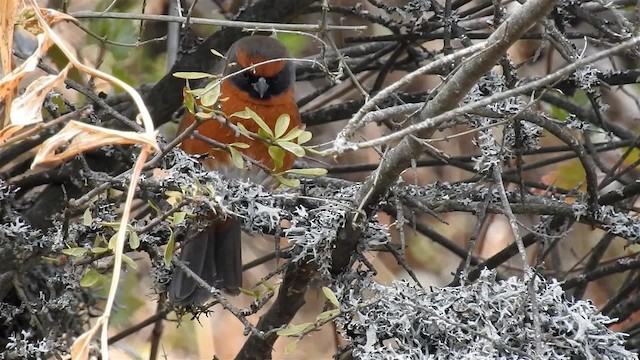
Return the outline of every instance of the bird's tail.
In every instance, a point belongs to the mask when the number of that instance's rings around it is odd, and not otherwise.
[[[181,251],[180,258],[192,270],[210,285],[216,288],[233,294],[237,294],[242,283],[241,234],[240,223],[235,219],[230,218],[225,221],[214,223],[185,243]],[[176,268],[168,290],[171,303],[178,306],[201,305],[210,297],[209,291],[198,285],[196,281],[180,270]]]

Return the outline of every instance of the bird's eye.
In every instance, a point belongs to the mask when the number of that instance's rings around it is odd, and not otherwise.
[[[249,79],[250,77],[250,73],[247,71],[243,72],[242,74],[245,79]]]

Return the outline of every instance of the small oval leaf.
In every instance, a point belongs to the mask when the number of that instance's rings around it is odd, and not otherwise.
[[[117,240],[118,232],[116,231],[111,237],[109,240],[108,244],[108,248],[112,250],[115,249],[116,242]]]
[[[80,286],[83,287],[90,287],[94,285],[98,282],[100,275],[100,274],[97,270],[93,269],[90,269],[85,273],[80,281]]]
[[[285,135],[279,138],[279,140],[286,141],[291,141],[296,138],[300,136],[305,130],[301,128],[297,127],[298,128],[294,128]]]
[[[161,212],[159,208],[150,200],[148,200],[147,203],[149,207],[153,210],[156,216],[157,216],[162,213]]]
[[[296,187],[300,185],[300,181],[297,179],[293,179],[284,177],[284,176],[276,174],[272,176],[277,179],[280,183],[282,186],[287,187],[292,187],[290,188]]]
[[[85,226],[89,226],[92,224],[93,220],[92,214],[90,208],[88,208],[84,211],[83,216],[83,225]]]
[[[285,155],[285,151],[281,148],[277,146],[269,146],[268,151],[269,155],[270,155],[274,162],[274,168],[277,169],[282,167]]]
[[[244,159],[243,159],[241,154],[237,149],[233,147],[229,147],[229,151],[231,156],[232,161],[235,167],[242,169],[244,168]]]
[[[297,144],[292,142],[278,142],[278,145],[283,148],[287,151],[291,153],[292,153],[298,157],[303,157],[305,156],[305,152],[304,148]]]
[[[321,168],[307,168],[305,169],[291,169],[284,172],[287,174],[295,174],[305,176],[322,176],[327,174],[328,173],[327,169]]]
[[[170,203],[177,203],[181,202],[183,198],[183,194],[182,192],[169,190],[170,191],[166,191],[165,194],[167,197],[167,201]]]
[[[168,242],[165,248],[164,255],[164,262],[166,267],[169,268],[171,264],[171,259],[173,255],[175,248],[175,236],[173,231],[170,227],[169,229],[170,233],[170,237]]]
[[[130,257],[124,254],[122,254],[122,259],[124,263],[125,263],[134,270],[137,269],[137,265],[134,260]]]
[[[252,297],[256,299],[258,299],[260,296],[259,292],[255,291],[247,290],[249,289],[240,288],[240,292],[248,296]]]
[[[237,128],[240,130],[240,133],[245,136],[251,138],[249,132],[243,124],[238,122],[239,123],[236,123]]]
[[[210,49],[211,53],[216,56],[224,59],[226,57],[223,54],[214,49]]]
[[[297,143],[299,144],[303,144],[311,140],[312,138],[312,133],[308,131],[303,131],[298,137],[298,139]]]
[[[135,231],[129,231],[129,247],[133,250],[137,249],[140,245],[140,241],[139,237]]]
[[[216,82],[212,82],[204,88],[207,90],[203,94],[200,99],[202,105],[206,107],[212,106],[217,102],[220,95],[220,85]]]
[[[193,80],[198,79],[211,78],[216,77],[213,75],[208,73],[202,72],[177,72],[173,73],[174,77],[182,79]]]
[[[183,101],[184,105],[188,112],[193,114],[195,111],[195,99],[193,95],[189,93],[188,94],[188,90],[183,91]]]
[[[178,225],[182,223],[185,220],[186,216],[186,212],[182,211],[174,213],[172,220],[172,225]]]
[[[299,336],[309,328],[314,326],[313,325],[312,323],[303,323],[301,324],[295,325],[291,325],[287,326],[287,328],[277,331],[278,336]]]
[[[186,90],[187,93],[194,96],[195,97],[200,97],[205,92],[205,88],[197,88],[195,89],[190,89]]]
[[[257,132],[258,135],[263,138],[270,139],[271,139],[271,135],[265,131],[261,128],[259,128]]]
[[[243,142],[236,142],[229,144],[229,146],[241,149],[246,149],[250,147],[250,145]]]
[[[82,247],[75,247],[73,248],[64,249],[60,252],[68,256],[77,257],[84,256],[88,250]]]
[[[339,302],[333,290],[325,286],[323,286],[322,289],[322,291],[325,297],[337,308],[339,308]]]
[[[97,254],[101,254],[105,253],[110,250],[109,249],[105,247],[95,246],[90,249],[92,253]]]
[[[245,111],[250,117],[263,131],[269,135],[264,137],[273,138],[274,134],[272,130],[260,116],[252,110],[246,106]]]
[[[248,108],[245,108],[245,110],[236,112],[230,115],[229,118],[233,117],[237,117],[243,119],[250,119],[251,117],[251,115]]]
[[[284,135],[288,128],[290,124],[290,116],[287,114],[283,114],[278,117],[278,118],[276,122],[275,129],[275,138],[279,138]]]
[[[340,314],[340,310],[338,309],[334,309],[326,311],[325,311],[319,314],[316,318],[316,323],[324,323],[334,318]]]

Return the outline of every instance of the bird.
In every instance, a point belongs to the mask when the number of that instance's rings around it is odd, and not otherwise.
[[[273,37],[261,35],[251,35],[237,40],[225,55],[223,79],[220,85],[219,108],[230,123],[243,125],[249,132],[258,133],[259,125],[252,119],[246,119],[230,115],[249,109],[256,113],[273,131],[278,118],[285,113],[290,116],[287,132],[302,125],[300,114],[294,97],[295,65],[290,59],[290,55],[283,43]],[[213,220],[204,231],[199,232],[184,244],[179,257],[191,269],[210,285],[231,294],[238,294],[242,283],[241,234],[240,222],[236,219],[229,217],[223,220]],[[242,142],[249,145],[239,151],[277,173],[291,169],[296,156],[287,151],[279,168],[267,150],[269,145],[262,140],[249,138],[216,120],[208,120],[197,127],[198,133],[223,144]],[[255,165],[248,169],[240,169],[234,166],[230,154],[223,150],[214,148],[206,142],[191,137],[183,140],[181,147],[186,153],[199,155],[200,161],[207,170],[215,170],[228,177],[245,178],[273,186],[278,181],[265,181],[265,172]],[[209,291],[201,287],[181,270],[176,269],[168,289],[170,302],[177,306],[202,305],[210,296]],[[187,113],[180,122],[178,135],[196,120],[193,114]]]

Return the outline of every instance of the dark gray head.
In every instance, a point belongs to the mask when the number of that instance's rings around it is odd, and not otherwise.
[[[231,78],[231,83],[239,89],[246,92],[253,98],[266,100],[274,96],[282,95],[294,85],[295,79],[295,64],[290,61],[276,61],[257,66]],[[223,75],[230,74],[268,60],[284,58],[290,58],[290,54],[281,42],[271,36],[253,35],[240,39],[234,43],[227,54],[227,65]]]

